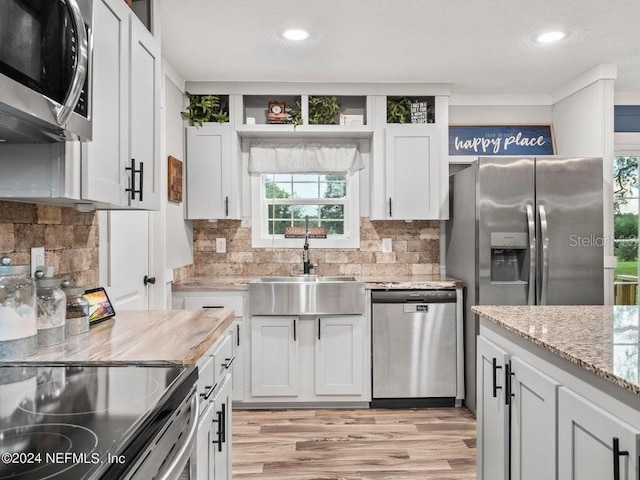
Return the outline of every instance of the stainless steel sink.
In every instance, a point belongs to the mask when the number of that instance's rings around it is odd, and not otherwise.
[[[355,277],[345,276],[329,276],[307,275],[297,275],[295,276],[284,276],[262,277],[254,281],[256,283],[302,283],[325,282],[359,282]]]
[[[362,314],[365,310],[365,296],[364,283],[351,276],[333,276],[300,275],[292,276],[263,277],[250,282],[249,289],[250,310],[252,315],[321,315],[344,314]]]

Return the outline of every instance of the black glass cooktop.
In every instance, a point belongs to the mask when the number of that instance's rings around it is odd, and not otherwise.
[[[0,366],[0,479],[68,479],[119,478],[135,460],[149,440],[155,436],[166,420],[192,389],[198,375],[194,367],[155,365],[134,366],[56,365],[6,365]]]

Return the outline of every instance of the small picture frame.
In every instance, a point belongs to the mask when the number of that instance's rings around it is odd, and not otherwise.
[[[287,122],[289,116],[286,112],[286,105],[283,101],[271,100],[268,103],[267,119],[268,123],[273,124],[283,124]]]
[[[183,184],[183,162],[170,155],[168,158],[168,201],[176,203],[182,202]]]

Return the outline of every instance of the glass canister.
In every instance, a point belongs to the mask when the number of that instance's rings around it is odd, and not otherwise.
[[[0,262],[0,359],[18,359],[33,355],[37,352],[36,296],[34,283],[29,276],[30,265],[12,265],[9,257],[1,257]]]
[[[45,278],[42,270],[35,271],[36,283],[37,312],[38,346],[46,346],[58,344],[64,342],[65,338],[66,304],[66,296],[64,292],[60,287],[61,283],[61,279],[49,278]]]
[[[61,286],[66,295],[66,337],[85,333],[89,331],[89,301],[83,296],[84,292],[84,288],[80,287],[71,287],[68,281],[64,281]]]

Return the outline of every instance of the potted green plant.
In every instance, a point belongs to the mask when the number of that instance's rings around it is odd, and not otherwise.
[[[387,123],[411,123],[411,107],[412,103],[410,97],[387,97]]]
[[[338,115],[340,111],[340,106],[336,96],[309,96],[309,124],[314,125],[334,125],[338,123]]]
[[[196,125],[201,126],[206,122],[213,122],[224,123],[229,121],[228,105],[221,102],[219,97],[214,95],[207,95],[191,94],[186,92],[189,99],[189,104],[186,110],[180,113],[183,117],[188,120],[190,126]]]
[[[289,113],[289,118],[287,123],[292,124],[297,126],[302,124],[301,104],[300,100],[296,100],[294,105],[287,105],[285,110],[288,115]]]

